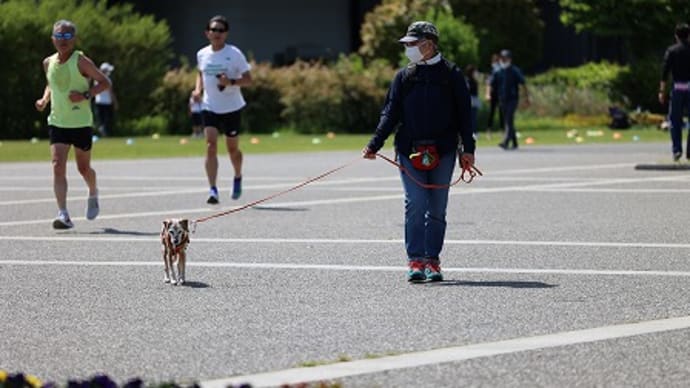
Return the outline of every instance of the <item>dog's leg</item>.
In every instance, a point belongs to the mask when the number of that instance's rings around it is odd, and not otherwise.
[[[175,264],[177,254],[173,252],[171,252],[169,256],[169,263],[168,261],[171,277],[171,284],[173,285],[177,285],[178,283],[178,276],[176,275]]]
[[[185,281],[186,258],[186,253],[184,249],[179,252],[178,259],[178,269],[179,279],[178,283],[182,285]]]
[[[166,248],[167,247],[163,247],[162,253],[164,264],[164,269],[165,273],[164,282],[168,284],[171,280],[169,275],[168,252]]]

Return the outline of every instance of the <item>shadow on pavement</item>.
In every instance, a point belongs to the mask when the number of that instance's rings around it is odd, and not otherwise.
[[[517,288],[553,288],[559,286],[557,285],[534,281],[482,281],[450,280],[446,280],[442,282],[432,283],[424,283],[430,286],[455,286],[478,287],[494,287]]]
[[[161,234],[158,232],[145,232],[135,231],[121,230],[113,228],[103,228],[103,230],[90,232],[88,234],[116,235],[122,235],[143,236],[157,236]]]

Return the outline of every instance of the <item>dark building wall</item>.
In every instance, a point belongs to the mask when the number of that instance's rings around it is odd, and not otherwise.
[[[171,28],[174,41],[173,48],[178,55],[184,55],[194,64],[196,51],[209,43],[204,35],[204,29],[208,20],[214,15],[221,14],[228,18],[230,26],[228,42],[237,46],[249,57],[260,61],[289,62],[298,56],[307,59],[317,57],[331,58],[351,51],[353,44],[352,23],[359,17],[352,12],[359,12],[359,2],[348,0],[293,0],[289,1],[277,0],[209,0],[192,2],[177,0],[133,1],[137,10],[155,15],[168,21]]]
[[[208,43],[204,35],[204,30],[207,20],[217,14],[223,14],[229,19],[230,27],[228,41],[237,46],[248,56],[260,62],[269,61],[279,64],[290,63],[297,57],[305,59],[318,58],[334,58],[341,53],[355,52],[361,43],[360,28],[366,14],[383,0],[199,0],[195,2],[180,0],[131,0],[137,10],[169,21],[174,41],[173,46],[175,53],[187,57],[194,65],[196,51]],[[626,63],[627,55],[617,38],[598,38],[586,33],[577,34],[572,27],[564,26],[560,20],[560,7],[557,0],[536,0],[544,25],[544,36],[541,60],[530,72],[538,72],[554,67],[572,67],[591,61],[605,60]]]

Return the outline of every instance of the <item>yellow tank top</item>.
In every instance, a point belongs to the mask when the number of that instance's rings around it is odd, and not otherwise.
[[[76,103],[72,103],[69,98],[70,91],[84,92],[89,89],[88,80],[79,72],[78,65],[79,57],[83,52],[75,50],[69,59],[64,63],[60,64],[57,53],[49,58],[46,76],[51,93],[51,109],[48,119],[48,124],[54,126],[62,128],[72,128],[93,127],[93,117],[90,100],[86,100]]]

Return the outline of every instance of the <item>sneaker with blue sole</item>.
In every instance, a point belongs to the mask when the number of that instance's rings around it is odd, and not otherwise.
[[[430,282],[438,282],[443,281],[443,276],[441,270],[440,264],[437,260],[436,262],[426,263],[424,272],[426,279]]]
[[[234,201],[240,198],[242,193],[242,177],[235,177],[233,181],[233,188],[231,197]]]
[[[426,280],[425,267],[424,263],[420,261],[410,260],[408,263],[408,268],[407,277],[409,282],[422,282]]]

